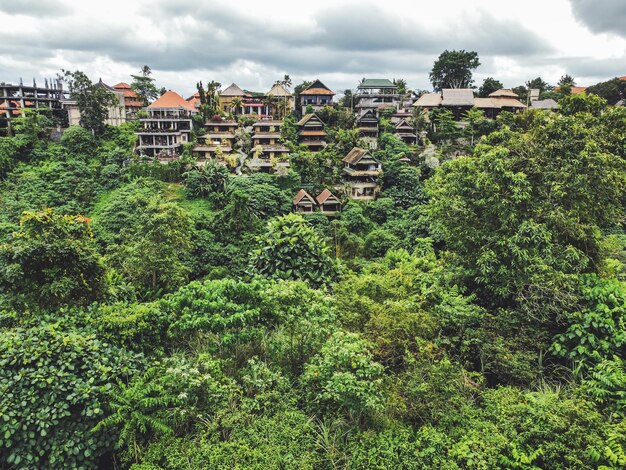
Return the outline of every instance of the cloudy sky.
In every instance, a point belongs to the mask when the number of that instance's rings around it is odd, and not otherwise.
[[[109,0],[105,2],[88,0],[0,0],[0,81],[10,82],[55,76],[61,69],[82,70],[95,80],[99,78],[110,84],[126,81],[145,64],[151,66],[158,85],[189,95],[195,91],[195,82],[215,80],[227,87],[232,81],[249,90],[267,91],[275,80],[289,73],[295,85],[306,79],[319,78],[336,91],[355,87],[361,78],[403,78],[415,89],[431,89],[427,76],[436,57],[445,49],[476,50],[482,62],[474,77],[478,86],[487,75],[497,78],[511,88],[539,75],[552,84],[564,73],[572,74],[580,86],[626,74],[626,0],[442,0],[432,1],[412,0],[318,0],[304,3],[285,0]]]

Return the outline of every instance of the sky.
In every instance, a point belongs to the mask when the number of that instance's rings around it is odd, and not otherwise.
[[[195,92],[195,82],[216,80],[224,88],[234,82],[247,90],[266,91],[287,73],[295,84],[318,78],[336,92],[355,88],[362,78],[404,78],[411,89],[432,89],[427,76],[435,60],[443,50],[461,49],[477,51],[481,64],[473,76],[478,87],[487,76],[495,77],[509,89],[538,76],[553,84],[566,72],[574,77],[578,85],[584,86],[626,74],[626,0],[430,0],[379,0],[298,2],[285,0],[111,0],[0,0],[0,81],[15,83],[54,77],[62,70],[83,70],[94,82],[100,78],[110,85],[129,81],[145,64],[151,67],[157,86],[175,90],[187,97]]]

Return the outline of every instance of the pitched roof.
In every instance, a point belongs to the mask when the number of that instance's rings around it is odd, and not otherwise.
[[[300,189],[296,196],[295,196],[293,200],[293,204],[295,205],[299,204],[302,200],[306,198],[310,202],[315,205],[315,201],[311,195],[307,193],[304,189]]]
[[[500,98],[475,98],[473,101],[473,105],[478,108],[486,108],[499,109],[504,107],[515,108],[524,108],[528,107],[515,98],[502,97]]]
[[[331,192],[327,189],[324,189],[316,198],[317,201],[320,205],[325,203],[331,197],[338,201],[338,198]]]
[[[391,81],[387,79],[363,79],[361,83],[359,84],[358,88],[365,88],[369,87],[376,88],[397,88],[397,86]]]
[[[474,98],[473,90],[468,88],[461,88],[457,89],[442,89],[442,106],[472,106]]]
[[[531,108],[540,109],[556,109],[558,108],[558,104],[555,100],[551,99],[546,99],[544,100],[536,100],[532,102],[531,103]]]
[[[316,118],[313,120],[316,120],[321,124],[323,125],[323,123],[315,113],[307,113],[309,114],[305,114],[297,124],[298,126],[302,126],[308,123],[311,119]]]
[[[516,93],[511,90],[507,89],[500,89],[495,91],[488,95],[490,97],[505,97],[518,98],[520,97]]]
[[[587,87],[583,87],[573,86],[570,88],[571,94],[577,94],[582,93],[586,91]]]
[[[304,90],[300,92],[300,95],[328,95],[333,96],[336,94],[331,90],[318,79],[317,79],[310,85]]]
[[[121,90],[130,89],[131,89],[131,86],[128,84],[124,82],[121,82],[113,86],[113,88]]]
[[[186,101],[185,101],[183,97],[174,91],[169,90],[158,98],[158,99],[148,106],[148,108],[182,108],[188,110],[195,111],[192,105]]]
[[[350,164],[358,163],[363,157],[369,153],[368,150],[359,147],[355,147],[343,158],[343,162]]]
[[[284,97],[289,97],[293,95],[282,85],[277,83],[268,91],[267,95],[269,96]]]
[[[413,103],[412,107],[436,107],[441,105],[442,99],[441,94],[437,93],[426,93],[421,96],[417,101]]]
[[[221,92],[220,91],[220,96],[245,96],[246,94],[241,88],[234,83],[231,84],[231,85]]]

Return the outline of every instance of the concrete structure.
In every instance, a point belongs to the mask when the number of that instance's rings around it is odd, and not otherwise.
[[[158,158],[165,162],[179,157],[182,150],[182,145],[189,142],[192,123],[192,117],[197,111],[177,93],[169,90],[147,108],[148,117],[140,119],[142,125],[138,132],[139,142],[137,149],[140,154]]]
[[[398,87],[391,81],[387,79],[363,79],[358,86],[354,97],[355,101],[355,110],[359,111],[371,109],[375,111],[387,107],[392,107],[397,109],[400,103],[401,96],[398,92]]]
[[[322,109],[324,105],[332,106],[335,93],[326,86],[320,80],[316,79],[311,85],[304,90],[300,92],[300,102],[302,114],[306,114],[306,108],[310,105],[314,111]]]

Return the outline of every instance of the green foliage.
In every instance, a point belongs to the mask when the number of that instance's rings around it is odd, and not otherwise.
[[[357,334],[338,331],[331,336],[321,349],[319,354],[313,357],[306,366],[301,377],[301,383],[308,406],[315,410],[338,410],[357,418],[369,416],[382,410],[384,406],[383,379],[383,367],[372,359],[369,343]]]
[[[504,89],[504,85],[500,81],[495,79],[492,77],[488,77],[484,79],[483,83],[479,89],[478,94],[481,97],[488,97],[492,93],[500,89]]]
[[[224,165],[220,164],[213,160],[211,160],[201,167],[195,167],[183,174],[188,198],[195,198],[206,197],[213,193],[224,192],[229,174],[228,170]]]
[[[151,72],[150,66],[144,65],[141,71],[141,75],[130,75],[134,79],[131,83],[131,89],[136,92],[139,97],[143,102],[144,106],[148,106],[150,102],[159,97],[159,91],[154,83],[155,79],[151,77],[150,78]]]
[[[96,249],[88,219],[79,215],[73,216],[56,214],[51,208],[40,212],[25,212],[20,222],[20,230],[14,233],[9,243],[0,245],[0,285],[15,295],[16,299],[22,299],[29,305],[41,308],[53,308],[63,305],[83,305],[103,296],[105,268]]]
[[[593,94],[580,93],[573,95],[568,95],[559,100],[559,112],[565,115],[574,115],[578,113],[589,113],[595,116],[599,116],[606,107],[607,105],[605,100]]]
[[[96,140],[90,131],[79,126],[71,126],[62,133],[61,143],[63,146],[70,154],[81,157],[93,155],[97,147]]]
[[[566,331],[556,336],[552,345],[552,350],[555,355],[565,358],[573,363],[577,369],[586,369],[603,360],[609,360],[613,355],[623,358],[626,345],[626,289],[622,283],[613,279],[601,279],[594,275],[583,276],[581,286],[583,303],[582,310],[566,314]]]
[[[626,98],[626,81],[616,77],[610,80],[603,82],[601,82],[587,88],[585,93],[597,95],[602,98],[612,105],[615,105],[618,101]]]
[[[93,468],[104,453],[110,449],[112,442],[111,436],[102,432],[92,432],[92,428],[105,415],[103,393],[116,378],[133,371],[133,358],[122,349],[111,347],[83,331],[63,329],[53,324],[42,323],[24,328],[4,330],[0,336],[0,452],[0,465],[18,469],[35,468]]]
[[[324,242],[300,215],[290,214],[277,218],[269,222],[265,233],[257,238],[258,248],[251,253],[251,266],[253,273],[273,279],[286,279],[305,280],[315,287],[332,281],[336,274],[338,267],[336,262],[330,257],[328,248]]]
[[[429,75],[429,78],[435,91],[439,91],[445,88],[469,88],[473,83],[472,74],[474,70],[480,66],[478,55],[475,51],[455,50],[450,51],[445,50],[434,63],[433,67]]]

